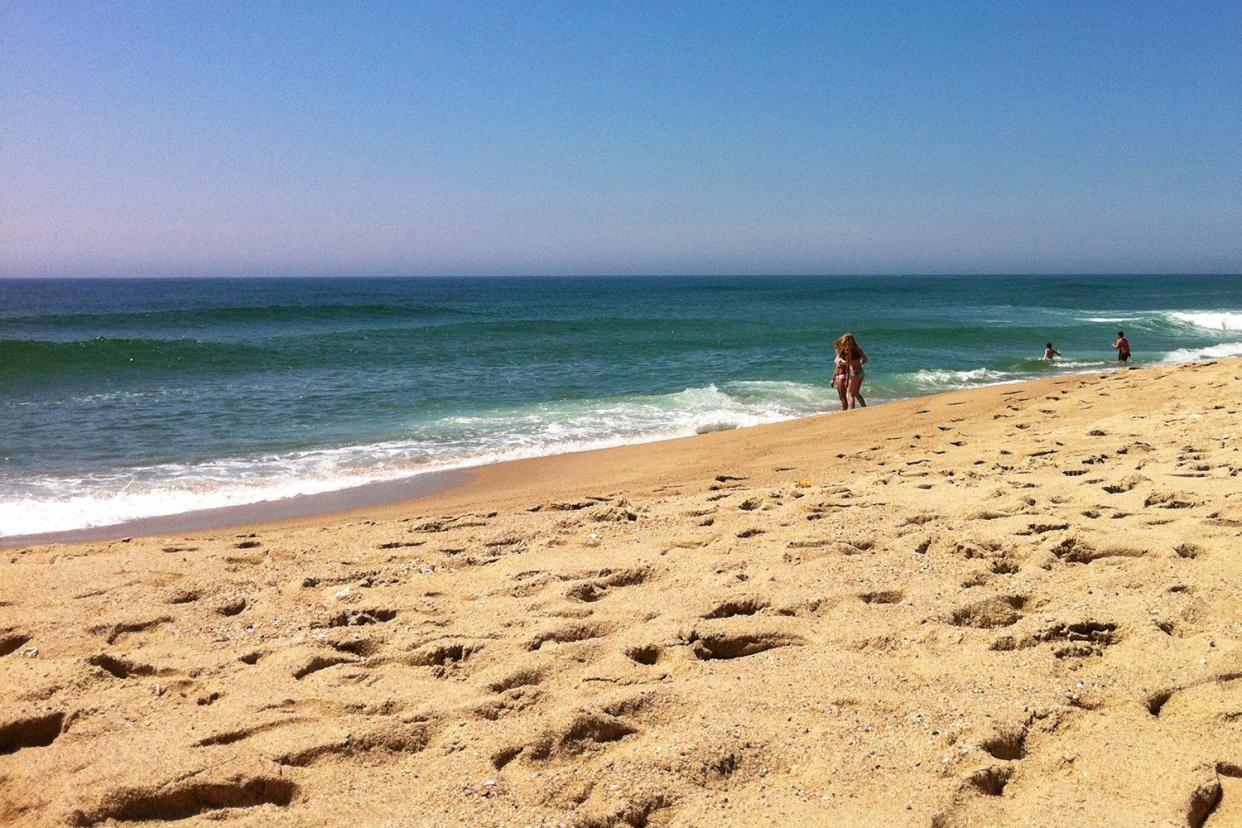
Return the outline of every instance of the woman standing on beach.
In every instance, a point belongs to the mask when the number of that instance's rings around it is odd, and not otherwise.
[[[869,359],[858,345],[853,334],[847,331],[835,343],[836,354],[833,384],[837,387],[843,408],[866,407],[866,403],[861,394],[861,388],[864,378],[864,366]]]
[[[849,380],[850,376],[849,361],[841,352],[841,339],[834,344],[835,349],[834,372],[831,383],[838,392],[843,412],[848,409]]]

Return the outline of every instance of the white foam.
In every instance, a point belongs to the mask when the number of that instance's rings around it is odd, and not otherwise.
[[[910,375],[910,381],[922,388],[937,391],[946,390],[954,390],[993,384],[1019,381],[1019,376],[1013,373],[980,367],[976,369],[964,370],[925,369],[917,371]]]
[[[1177,322],[1205,330],[1222,331],[1242,331],[1242,312],[1216,311],[1180,311],[1166,313],[1167,317]]]
[[[191,465],[173,464],[134,468],[107,477],[24,479],[8,497],[0,497],[0,536],[71,530],[199,510],[266,502],[406,477],[419,473],[464,468],[504,461],[650,441],[790,419],[827,410],[835,400],[828,388],[791,382],[736,382],[688,389],[671,394],[611,399],[551,402],[520,409],[499,410],[476,416],[447,418],[419,428],[410,439],[249,458],[232,458]]]
[[[1115,367],[1117,360],[1115,359],[1109,360],[1105,359],[1097,360],[1070,360],[1056,359],[1051,364],[1057,368],[1064,369],[1097,369],[1107,367]]]
[[[1197,348],[1188,348],[1175,350],[1166,354],[1162,361],[1168,363],[1180,363],[1191,362],[1200,360],[1242,356],[1242,342],[1233,342]]]
[[[1079,321],[1096,323],[1119,324],[1123,323],[1140,321],[1145,318],[1141,316],[1084,316],[1075,318]]]

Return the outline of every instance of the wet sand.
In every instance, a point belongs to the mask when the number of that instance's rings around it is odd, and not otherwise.
[[[327,521],[350,512],[395,503],[400,503],[448,489],[469,479],[470,471],[429,472],[395,480],[370,483],[339,490],[243,505],[216,508],[138,519],[107,525],[39,534],[0,536],[0,550],[38,544],[109,540],[160,535],[172,535],[208,530],[221,530],[233,527],[290,525],[296,522]]]
[[[1240,360],[1189,366],[1161,366],[924,397],[853,412],[681,440],[485,467],[461,484],[411,501],[240,529],[8,549],[0,567],[0,823],[103,825],[153,819],[246,825],[1184,825],[1217,827],[1242,822],[1242,455],[1238,451]]]

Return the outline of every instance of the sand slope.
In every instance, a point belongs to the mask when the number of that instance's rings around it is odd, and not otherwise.
[[[1192,825],[1242,825],[1242,456],[1239,452],[1239,361],[1188,367],[1162,367],[945,395],[769,427],[488,469],[464,489],[366,515],[239,531],[7,551],[0,573],[0,823],[102,825],[150,819],[233,825]]]

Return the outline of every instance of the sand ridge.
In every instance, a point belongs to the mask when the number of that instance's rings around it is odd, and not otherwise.
[[[244,530],[7,550],[0,593],[0,823],[106,826],[153,819],[250,825],[1004,825],[1242,825],[1242,494],[1237,434],[1241,361],[1128,370],[936,396],[786,424],[487,469],[462,489],[388,508]]]

